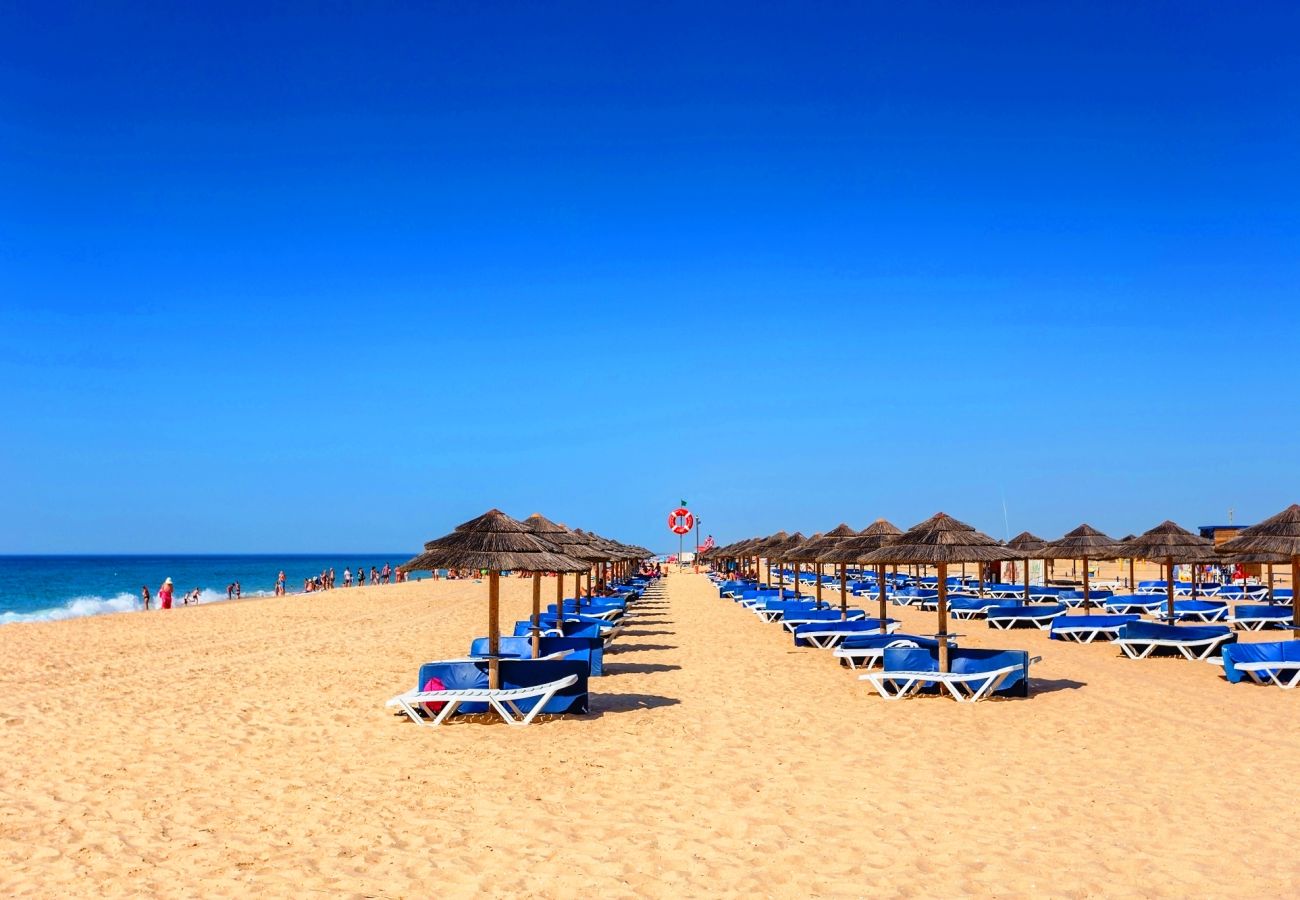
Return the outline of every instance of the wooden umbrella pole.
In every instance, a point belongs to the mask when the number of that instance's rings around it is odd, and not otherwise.
[[[840,591],[840,597],[842,617],[846,617],[847,601],[847,591],[846,587],[847,577],[847,567],[845,563],[839,563],[840,573],[839,572]]]
[[[1291,560],[1291,581],[1293,620],[1293,636],[1300,640],[1300,554],[1293,553]]]
[[[1274,603],[1274,572],[1272,563],[1267,563],[1267,575],[1268,597],[1268,604]],[[1294,585],[1293,590],[1294,593]]]
[[[1090,582],[1089,575],[1088,556],[1082,557],[1083,567],[1083,582],[1084,604],[1085,615],[1091,608],[1090,595]]]
[[[1172,557],[1167,557],[1166,562],[1167,606],[1167,614],[1169,624],[1176,624],[1174,609],[1174,565]]]
[[[937,605],[939,624],[938,644],[939,650],[939,671],[946,673],[950,671],[950,665],[947,635],[947,590],[946,586],[947,566],[946,562],[939,562],[938,567],[938,594]]]
[[[1129,580],[1128,589],[1129,593],[1134,593],[1136,585],[1134,572],[1135,562],[1131,556],[1129,559]]]
[[[822,570],[822,566],[819,562],[816,566],[816,582],[815,586],[816,604],[817,608],[821,610],[822,602],[822,585],[821,580]]]
[[[540,609],[541,587],[541,574],[534,572],[533,576],[532,607],[532,652],[534,658],[538,658],[540,654]]]
[[[802,569],[801,564],[802,563],[795,561],[794,580],[795,596],[796,600],[801,599],[801,592],[800,577]]]
[[[489,571],[489,688],[495,690],[500,688],[499,656],[500,642],[499,609],[499,582],[500,574],[498,570],[493,569]]]
[[[563,637],[563,629],[564,607],[563,609],[564,578],[563,573],[557,572],[556,604],[557,616],[557,630]]]
[[[877,569],[878,597],[879,609],[879,629],[882,634],[887,632],[887,626],[886,621],[887,617],[886,600],[886,583],[884,577],[884,566],[880,565]]]
[[[1028,604],[1030,599],[1029,564],[1029,560],[1027,557],[1023,562],[1023,566],[1024,570],[1023,575],[1023,582],[1024,588],[1023,597],[1025,604]]]

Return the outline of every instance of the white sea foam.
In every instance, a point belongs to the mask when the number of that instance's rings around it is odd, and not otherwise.
[[[94,596],[84,596],[72,598],[60,606],[24,613],[8,612],[0,613],[0,625],[21,622],[55,621],[80,617],[143,610],[142,601],[137,594],[121,593],[112,597]],[[201,589],[198,603],[205,603],[227,600],[226,593],[208,589]],[[244,597],[270,596],[269,591],[244,592]],[[174,606],[183,606],[183,594],[178,593],[173,602]],[[155,596],[152,608],[157,610],[157,600]]]

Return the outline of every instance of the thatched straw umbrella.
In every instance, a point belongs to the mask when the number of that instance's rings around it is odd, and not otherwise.
[[[823,533],[816,533],[810,537],[791,542],[784,551],[785,561],[795,563],[795,573],[794,578],[796,598],[801,597],[801,588],[800,577],[802,573],[802,562],[815,560],[815,556],[808,556],[805,550],[810,544],[815,544],[823,538]]]
[[[1007,549],[972,527],[943,513],[939,513],[865,557],[862,561],[879,565],[890,563],[913,563],[936,566],[938,573],[939,666],[941,671],[949,672],[949,654],[947,640],[947,566],[952,563],[969,562],[979,563],[1001,561],[1007,558]]]
[[[846,524],[842,523],[824,534],[816,535],[794,550],[798,561],[815,562],[815,594],[817,609],[821,609],[822,599],[822,564],[820,560],[821,555],[835,548],[840,542],[857,534],[855,530]]]
[[[1300,504],[1293,504],[1281,512],[1253,526],[1244,529],[1232,539],[1224,543],[1219,549],[1224,554],[1274,554],[1290,558],[1294,637],[1300,638]]]
[[[778,548],[782,548],[789,543],[790,536],[786,531],[782,530],[772,535],[760,540],[748,550],[756,557],[756,569],[761,569],[763,559],[767,558],[766,575],[766,583],[770,586],[770,576],[773,559],[771,552]]]
[[[604,553],[594,546],[581,534],[560,524],[564,532],[550,534],[548,539],[553,543],[566,555],[574,559],[585,561],[588,565],[581,571],[575,572],[575,608],[580,609],[582,597],[581,579],[585,571],[590,578],[590,566],[604,558]],[[557,588],[557,610],[563,612],[563,577]]]
[[[839,563],[840,569],[841,619],[847,616],[846,564],[861,562],[870,554],[889,544],[902,534],[901,529],[881,517],[854,536],[845,538],[830,550],[818,557],[819,562]],[[886,582],[884,569],[880,567],[877,572],[880,630],[886,632]]]
[[[1083,579],[1084,607],[1085,613],[1091,609],[1090,584],[1088,560],[1116,559],[1121,554],[1120,543],[1085,523],[1055,541],[1047,542],[1045,546],[1033,553],[1034,558],[1041,558],[1046,560],[1063,559],[1077,559],[1083,561]]]
[[[489,686],[494,689],[500,687],[499,664],[500,634],[499,611],[500,571],[573,571],[585,567],[585,563],[557,552],[554,545],[532,534],[527,526],[495,508],[482,515],[462,524],[449,534],[425,544],[425,552],[401,566],[404,571],[444,568],[488,569],[489,593]]]
[[[788,554],[804,543],[808,539],[800,532],[795,532],[789,539],[778,547],[768,549],[769,557],[777,562],[779,577],[778,588],[784,592],[784,570],[783,565],[791,560]],[[796,598],[800,596],[800,588],[797,570],[794,579],[794,586]]]
[[[566,528],[546,518],[539,513],[533,513],[523,521],[530,532],[555,547],[559,552],[563,552],[564,537],[570,534]],[[541,630],[540,623],[540,573],[533,572],[532,614],[532,627],[531,632],[534,658],[539,655]],[[557,620],[563,620],[563,574],[557,571],[556,594]],[[575,558],[575,562],[587,562]]]
[[[1024,556],[1023,577],[1023,598],[1025,603],[1029,603],[1030,597],[1030,581],[1028,560],[1045,547],[1047,542],[1043,539],[1025,530],[1006,542],[1006,547]]]
[[[1201,563],[1215,560],[1219,557],[1212,541],[1187,531],[1171,521],[1167,520],[1130,541],[1120,545],[1121,551],[1125,556],[1162,562],[1166,567],[1167,617],[1171,623],[1175,621],[1174,602],[1175,587],[1174,568],[1175,563]],[[1196,581],[1196,575],[1193,571],[1193,585]]]

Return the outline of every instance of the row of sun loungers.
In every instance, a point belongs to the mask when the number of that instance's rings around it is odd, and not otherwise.
[[[1294,628],[1291,608],[1272,604],[1227,603],[1225,597],[1246,596],[1253,592],[1228,590],[1241,585],[1206,585],[1205,599],[1176,599],[1172,622],[1167,615],[1166,583],[1150,582],[1146,594],[1111,595],[1107,592],[1092,592],[1091,598],[1101,611],[1082,615],[1069,611],[1077,598],[1071,592],[1044,588],[1056,603],[1021,604],[1023,585],[1012,598],[1009,585],[985,585],[984,596],[959,591],[949,596],[948,611],[954,619],[984,618],[991,629],[1002,630],[1025,626],[1048,630],[1052,639],[1084,643],[1112,641],[1126,658],[1143,659],[1162,654],[1222,665],[1229,682],[1249,681],[1291,689],[1300,684],[1300,640],[1260,643],[1239,643],[1234,628],[1253,632],[1268,627]],[[814,623],[793,628],[797,646],[831,649],[838,660],[852,669],[875,669],[860,676],[889,699],[898,699],[925,689],[945,689],[955,698],[968,701],[1019,690],[1033,660],[1023,651],[976,651],[949,640],[951,673],[937,674],[938,641],[934,638],[897,632],[898,623],[890,619],[888,632],[880,633],[879,620],[862,618],[854,622],[842,622],[819,629]],[[902,588],[887,583],[887,595],[897,604],[932,610],[937,603],[937,590],[912,584]],[[1021,653],[1025,658],[1000,657],[1008,671],[995,681],[991,653]],[[861,593],[876,596],[876,584],[860,583]],[[1289,601],[1289,592],[1276,591],[1275,596]],[[739,597],[746,588],[736,587],[730,595]],[[1144,620],[1143,614],[1156,617],[1158,621]]]
[[[1029,664],[1038,660],[1019,650],[1001,651],[957,647],[955,640],[948,639],[950,671],[939,672],[939,644],[936,638],[897,633],[900,622],[890,619],[870,618],[861,609],[852,609],[843,617],[839,608],[808,600],[789,600],[784,593],[739,581],[718,581],[719,595],[733,600],[767,623],[779,622],[793,635],[794,645],[832,651],[834,658],[853,670],[867,670],[858,677],[869,684],[885,699],[894,700],[926,692],[942,691],[959,702],[974,702],[994,696],[1027,696]],[[926,588],[911,588],[907,599],[925,599]]]
[[[603,657],[609,643],[621,632],[636,601],[661,596],[661,587],[656,580],[633,579],[614,587],[620,592],[614,597],[597,597],[590,601],[565,600],[560,608],[552,603],[538,619],[543,630],[537,657],[533,656],[531,619],[515,623],[514,635],[500,637],[498,647],[500,688],[488,688],[488,638],[475,638],[465,658],[424,663],[420,668],[414,687],[387,701],[387,707],[423,726],[438,727],[454,716],[493,712],[509,725],[525,726],[541,714],[586,714],[589,710],[588,679],[603,675]]]

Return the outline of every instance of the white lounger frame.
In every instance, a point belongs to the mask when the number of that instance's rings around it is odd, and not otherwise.
[[[1051,635],[1059,635],[1064,638],[1079,643],[1091,643],[1102,637],[1106,640],[1114,641],[1122,624],[1103,626],[1082,626],[1078,625],[1059,627],[1051,629]]]
[[[1145,659],[1158,647],[1174,647],[1186,658],[1193,661],[1211,661],[1211,656],[1222,644],[1231,640],[1232,634],[1194,641],[1161,639],[1125,639],[1117,637],[1113,640],[1130,659]]]
[[[858,621],[867,618],[866,612],[859,610],[857,611],[849,611],[846,619],[839,620],[815,619],[804,619],[799,617],[797,613],[794,619],[783,617],[780,621],[784,629],[792,633],[800,625],[841,621]]]
[[[425,692],[416,688],[387,701],[386,707],[400,709],[418,724],[433,727],[441,725],[464,702],[487,702],[507,724],[514,726],[527,726],[557,692],[576,683],[578,675],[569,675],[562,679],[542,685],[526,688],[493,690],[485,688]],[[426,720],[420,711],[422,703],[444,703],[445,705],[432,720]],[[530,711],[524,713],[516,702],[534,697],[540,698]]]
[[[1029,622],[1042,631],[1050,628],[1052,621],[1064,615],[1065,611],[1059,611],[1032,616],[998,617],[992,609],[985,618],[990,627],[1000,630],[1009,630],[1016,624]]]
[[[883,698],[890,700],[902,699],[917,692],[927,683],[937,683],[943,685],[957,702],[976,702],[987,698],[999,688],[1011,674],[1021,670],[1022,666],[1014,665],[987,672],[977,673],[897,672],[873,672],[860,675],[858,679],[869,682]],[[971,684],[982,680],[986,683],[976,689]],[[1034,657],[1029,660],[1030,664],[1041,661],[1041,657]]]
[[[1265,685],[1271,683],[1283,689],[1293,689],[1300,685],[1300,662],[1284,662],[1254,661],[1250,662],[1235,663],[1235,667],[1239,670],[1246,673],[1255,683]],[[1290,678],[1279,677],[1282,672],[1290,672]]]
[[[884,649],[899,648],[919,648],[918,644],[909,639],[901,638],[883,647],[865,648],[853,648],[835,647],[834,656],[839,659],[847,661],[849,669],[868,668],[873,668],[882,662]]]
[[[1293,618],[1234,617],[1228,620],[1230,624],[1241,626],[1244,630],[1255,631],[1261,631],[1271,626],[1287,629],[1294,629]]]

